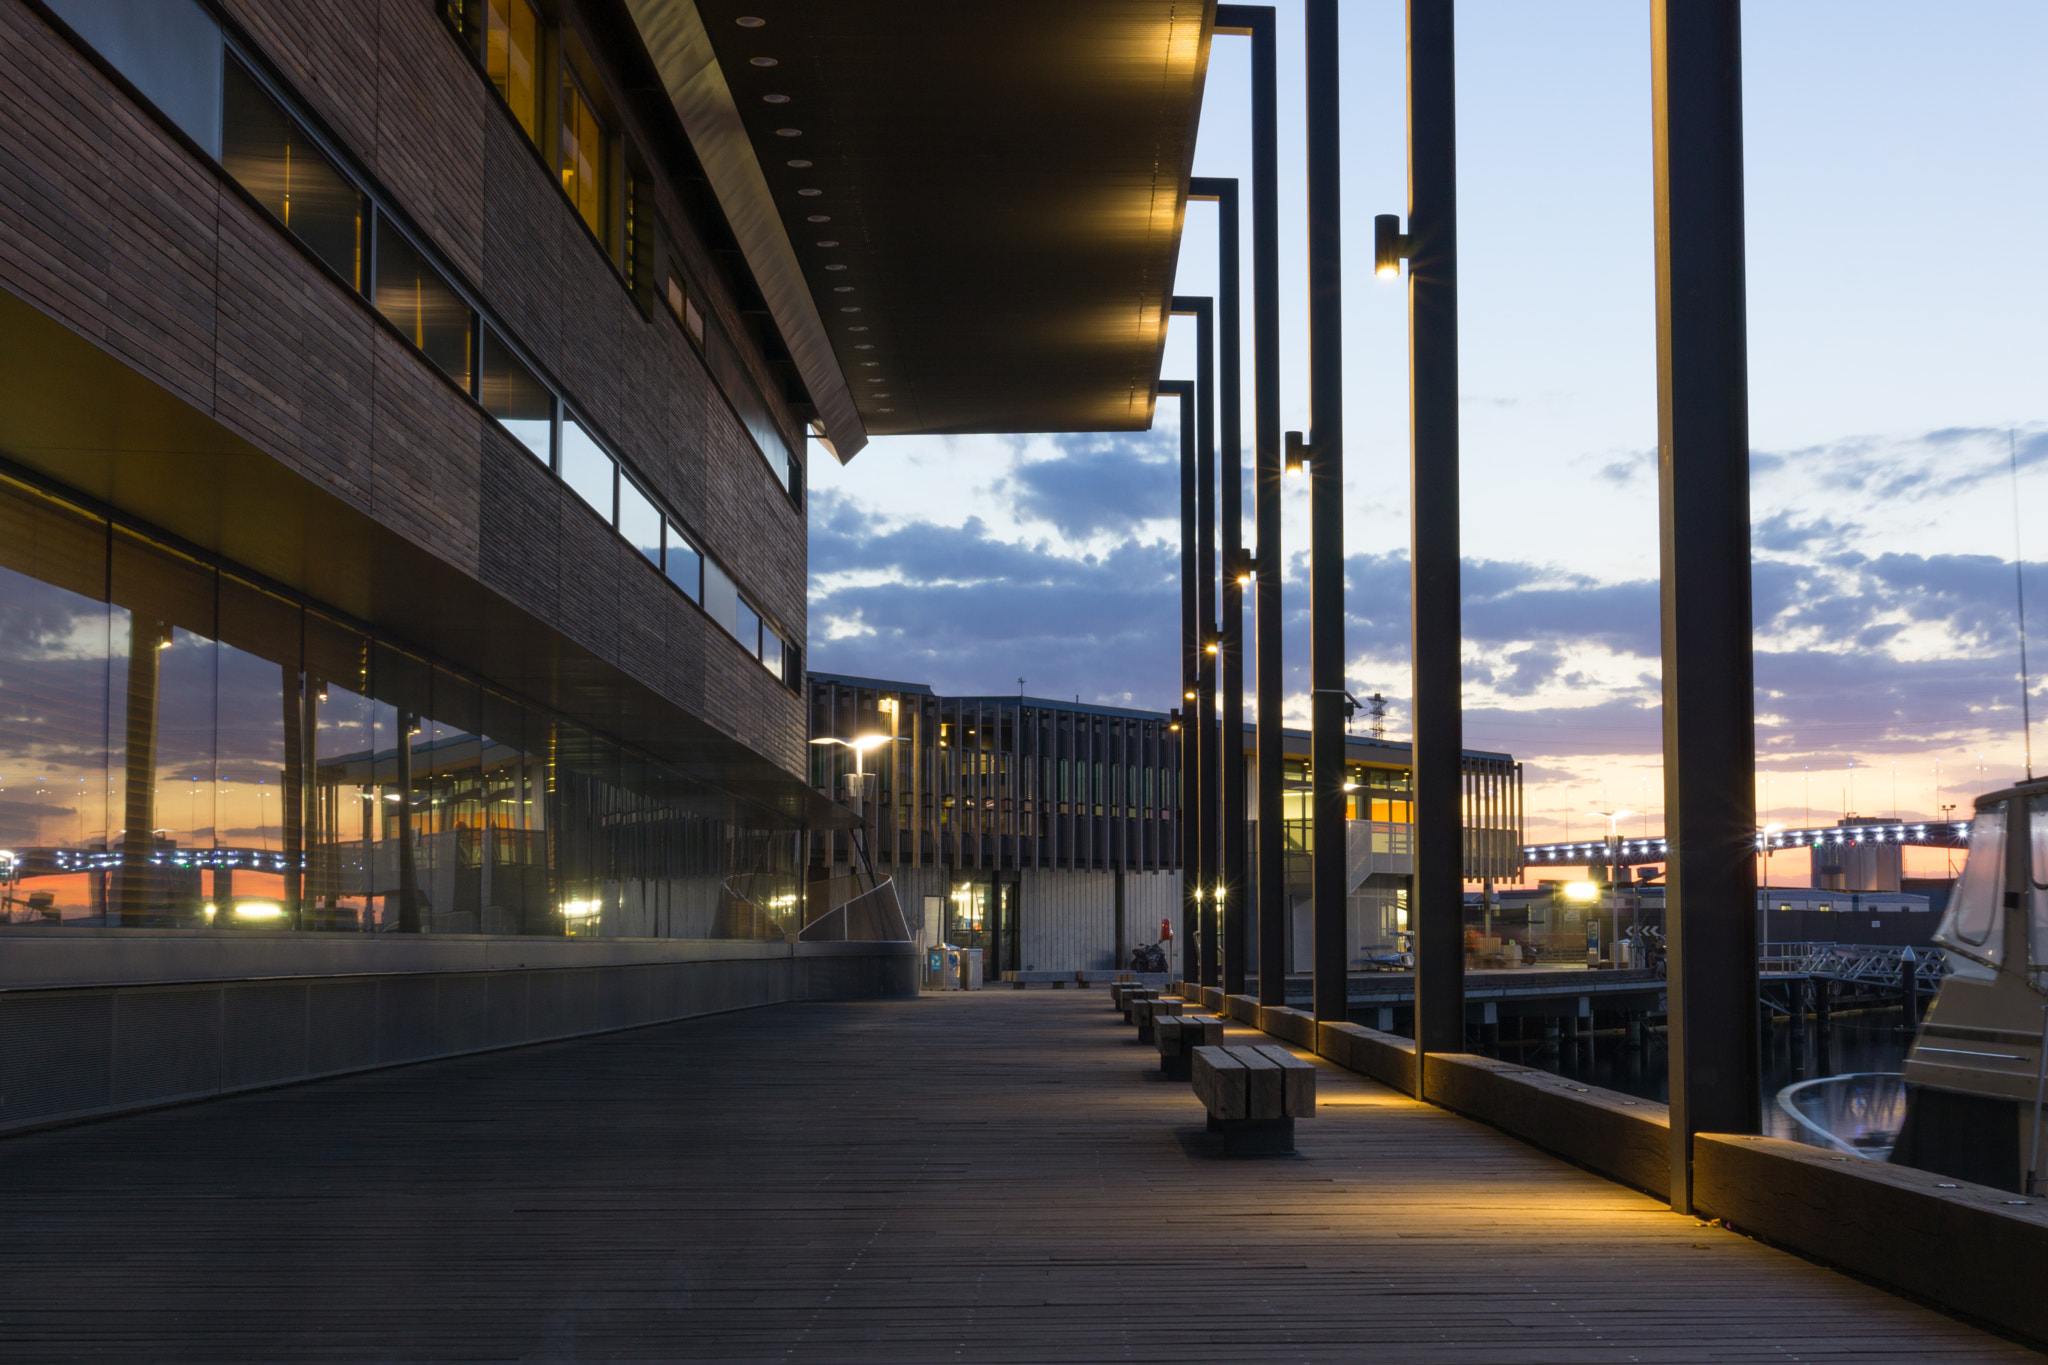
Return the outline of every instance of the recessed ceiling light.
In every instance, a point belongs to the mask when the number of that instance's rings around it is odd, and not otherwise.
[[[800,137],[802,134],[802,130],[794,128],[780,128],[775,131],[777,136],[788,138]]]
[[[842,307],[840,311],[844,313],[857,313],[862,310],[857,306]],[[855,330],[865,330],[856,328]]]
[[[856,345],[855,349],[864,350],[873,349],[873,345],[870,343],[862,343]],[[858,331],[863,329],[854,329]]]
[[[816,188],[800,188],[797,192],[800,196],[809,197],[817,197],[821,195],[822,191]]]
[[[870,367],[879,366],[882,362],[874,361],[861,362],[865,366]],[[872,347],[866,345],[862,345],[856,349],[868,349]]]
[[[886,413],[894,411],[893,407],[882,407],[877,409],[877,411]]]
[[[758,17],[750,16],[742,16],[735,20],[737,25],[744,28],[759,28],[764,26],[766,21]]]
[[[772,93],[763,96],[764,102],[776,105],[788,104],[791,98],[784,94]]]
[[[855,286],[834,286],[834,292],[855,292]]]
[[[792,159],[785,162],[788,167],[799,169],[806,169],[812,167],[813,163],[809,160],[805,159]]]
[[[763,56],[750,59],[750,64],[757,67],[767,68],[778,65],[778,59]]]
[[[870,329],[864,325],[851,327],[847,330],[854,332],[864,332]],[[844,309],[849,312],[858,311],[858,309]]]
[[[840,244],[835,240],[820,240],[815,244],[821,248],[835,248]]]
[[[871,396],[878,399],[885,398],[890,398],[892,395],[885,393],[877,393]]]
[[[842,271],[847,268],[844,264],[835,263],[826,265],[825,269],[829,271]]]
[[[808,216],[807,221],[814,223],[822,223],[831,221],[830,215],[815,214]]]

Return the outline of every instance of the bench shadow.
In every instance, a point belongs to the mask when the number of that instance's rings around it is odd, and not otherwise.
[[[1176,1126],[1172,1131],[1186,1157],[1196,1160],[1226,1160],[1237,1161],[1260,1160],[1301,1160],[1306,1159],[1298,1149],[1284,1153],[1254,1150],[1243,1150],[1227,1136],[1209,1131],[1206,1126]]]

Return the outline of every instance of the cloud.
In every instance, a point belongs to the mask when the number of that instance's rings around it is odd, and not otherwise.
[[[1179,517],[1179,446],[1177,430],[1134,434],[1087,434],[1052,437],[1060,455],[1014,465],[1008,479],[1017,510],[1025,517],[1050,523],[1068,538],[1078,540],[1104,533],[1127,533],[1149,520]]]

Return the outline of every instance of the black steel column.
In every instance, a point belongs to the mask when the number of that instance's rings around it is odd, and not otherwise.
[[[1464,1047],[1464,985],[1459,427],[1456,244],[1456,177],[1453,0],[1408,0],[1408,34],[1411,407],[1411,622],[1414,736],[1412,754],[1415,844],[1411,907],[1416,955],[1416,1039],[1419,1052],[1463,1052]]]
[[[1255,555],[1257,778],[1258,786],[1257,885],[1250,904],[1258,926],[1259,1000],[1262,1005],[1284,1006],[1288,904],[1283,819],[1284,724],[1283,573],[1281,494],[1283,470],[1280,400],[1277,150],[1277,29],[1273,8],[1260,6],[1218,6],[1218,27],[1228,18],[1249,32],[1252,42],[1251,89],[1253,266]]]
[[[1345,717],[1345,653],[1343,529],[1343,472],[1338,0],[1305,0],[1308,244],[1312,428],[1311,493],[1311,637],[1313,813],[1314,1016],[1319,1020],[1345,1020],[1348,990]]]
[[[1197,709],[1188,694],[1197,691],[1201,642],[1198,611],[1198,558],[1196,550],[1197,481],[1197,449],[1194,382],[1161,380],[1159,397],[1177,396],[1180,401],[1180,472],[1182,608],[1181,676],[1182,708],[1180,783],[1181,800],[1177,827],[1182,881],[1181,954],[1183,980],[1198,981],[1197,937],[1198,913],[1195,891],[1200,882],[1199,773],[1202,736]]]
[[[1199,631],[1197,660],[1197,722],[1202,736],[1198,776],[1199,808],[1195,824],[1198,846],[1198,983],[1209,987],[1220,983],[1216,886],[1220,878],[1220,772],[1217,705],[1218,657],[1216,638],[1217,583],[1214,300],[1206,296],[1177,296],[1172,300],[1173,312],[1195,316],[1197,327],[1197,557],[1199,578],[1195,592]]]
[[[1190,197],[1212,198],[1218,203],[1219,269],[1217,316],[1219,336],[1221,463],[1220,482],[1222,585],[1219,662],[1221,675],[1220,758],[1220,934],[1221,984],[1227,995],[1245,992],[1247,876],[1243,621],[1245,583],[1240,577],[1244,557],[1242,492],[1243,464],[1240,281],[1239,186],[1235,178],[1195,178],[1190,180]]]
[[[1668,848],[1667,898],[1671,1203],[1690,1213],[1692,1136],[1701,1132],[1754,1133],[1759,1125],[1756,985],[1754,739],[1748,461],[1740,16],[1739,0],[1652,0],[1652,25],[1664,752]]]

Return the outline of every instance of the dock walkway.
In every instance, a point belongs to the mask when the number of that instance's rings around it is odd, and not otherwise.
[[[0,1359],[39,1360],[326,1361],[1226,1362],[2021,1361],[2035,1354],[1910,1302],[1688,1217],[1506,1137],[1319,1062],[1320,1117],[1299,1124],[1299,1157],[1232,1161],[1211,1156],[1189,1085],[1147,1079],[1156,1062],[1095,990],[931,995],[912,1002],[783,1006],[320,1083],[0,1141]]]

